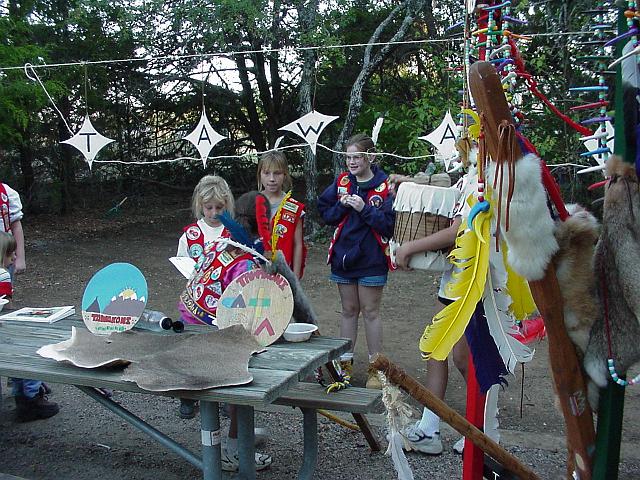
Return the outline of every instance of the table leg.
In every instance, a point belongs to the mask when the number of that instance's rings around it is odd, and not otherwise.
[[[219,416],[219,407],[218,402],[200,401],[201,432],[203,475],[204,480],[218,480],[222,479],[221,459],[221,436]]]
[[[318,448],[317,417],[317,410],[309,408],[301,408],[303,415],[304,448],[303,461],[298,477],[299,480],[310,480],[313,476],[317,464]]]
[[[239,477],[246,480],[255,480],[256,476],[255,459],[255,442],[254,419],[254,408],[250,406],[237,406],[238,436],[239,470]]]

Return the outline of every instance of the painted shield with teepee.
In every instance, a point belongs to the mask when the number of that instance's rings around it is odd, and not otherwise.
[[[241,324],[252,334],[262,346],[267,346],[276,341],[283,333],[291,319],[293,311],[293,295],[288,281],[281,274],[269,274],[260,269],[256,269],[245,273],[236,278],[225,290],[218,303],[217,314],[217,320],[219,328],[223,328],[236,324]]]

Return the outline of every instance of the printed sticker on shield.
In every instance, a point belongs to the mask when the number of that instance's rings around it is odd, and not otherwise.
[[[135,324],[144,310],[148,296],[147,283],[145,278],[138,268],[128,263],[113,263],[105,267],[96,273],[87,284],[82,299],[82,316],[85,324],[92,333],[99,335],[105,335],[115,332],[121,332],[131,329]]]
[[[253,334],[261,345],[266,346],[276,341],[283,333],[290,321],[293,311],[293,295],[288,281],[281,274],[270,275],[259,268],[245,273],[236,278],[225,290],[218,303],[217,316],[218,325],[221,329],[236,324],[242,324],[246,330]]]

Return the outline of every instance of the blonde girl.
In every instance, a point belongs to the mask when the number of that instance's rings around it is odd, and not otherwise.
[[[306,256],[306,250],[303,237],[304,205],[290,196],[292,182],[285,153],[276,151],[263,154],[260,158],[257,169],[257,178],[258,190],[268,199],[271,206],[270,216],[272,232],[270,246],[272,251],[281,250],[288,264],[297,277],[302,278]]]
[[[232,216],[234,209],[234,201],[232,193],[226,181],[221,177],[214,175],[207,175],[199,181],[194,190],[192,198],[192,212],[196,222],[186,226],[178,244],[177,256],[187,256],[197,260],[213,242],[223,234],[224,227],[217,217],[227,210]]]

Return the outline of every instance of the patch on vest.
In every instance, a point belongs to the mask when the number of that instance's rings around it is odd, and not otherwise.
[[[374,195],[370,197],[369,202],[370,205],[376,208],[380,208],[383,202],[383,198],[379,195]]]
[[[280,237],[284,237],[288,229],[287,228],[287,227],[281,224],[277,224],[279,225],[276,225],[275,230],[276,235]]]
[[[285,212],[283,212],[281,216],[281,219],[290,223],[295,223],[295,216],[289,213]]]
[[[283,206],[282,208],[291,212],[295,213],[298,211],[299,207],[297,204],[289,203],[291,202],[286,202]]]
[[[201,245],[197,244],[194,244],[189,247],[189,255],[193,258],[199,258],[203,253],[203,249]]]
[[[185,233],[187,238],[192,241],[197,240],[201,235],[201,231],[199,227],[195,226],[190,226]]]

